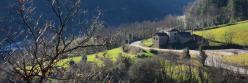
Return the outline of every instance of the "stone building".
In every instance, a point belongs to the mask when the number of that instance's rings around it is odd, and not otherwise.
[[[166,31],[161,31],[155,34],[154,39],[154,46],[158,48],[166,48],[181,47],[188,47],[197,45],[201,42],[198,41],[201,39],[199,36],[190,35],[192,34],[189,32],[183,32],[176,29],[170,29]],[[206,41],[204,41],[204,45],[208,45],[208,42]]]
[[[166,47],[167,43],[168,45],[169,36],[164,32],[160,32],[156,33],[156,35],[154,37],[154,43],[155,47],[160,48]]]

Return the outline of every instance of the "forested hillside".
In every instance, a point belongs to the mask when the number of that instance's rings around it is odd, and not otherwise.
[[[73,22],[84,22],[85,24],[97,14],[97,10],[101,11],[102,15],[100,19],[101,20],[103,21],[105,26],[108,27],[113,27],[125,25],[135,23],[133,22],[153,21],[157,21],[162,20],[168,15],[181,15],[184,7],[188,4],[194,0],[141,0],[143,1],[137,0],[82,0],[80,3],[81,15],[76,17],[75,17]],[[2,0],[0,4],[1,5],[0,10],[0,29],[4,27],[6,31],[7,30],[11,27],[13,31],[17,31],[18,32],[23,30],[16,29],[23,23],[17,22],[21,20],[16,10],[18,9],[17,7],[18,3],[16,3],[16,0]],[[54,18],[56,16],[52,13],[51,4],[48,3],[48,0],[33,0],[33,5],[35,9],[33,14],[37,16],[42,16],[41,19],[45,21],[46,20],[55,20],[59,21],[58,19]],[[75,32],[80,31],[75,27],[79,27],[75,25],[70,25],[70,27],[67,27],[68,32],[72,31]],[[1,35],[6,34],[7,31],[0,33],[0,37],[1,39]],[[69,2],[65,2],[61,4],[63,4],[68,3],[66,4],[70,4]],[[72,24],[79,24],[77,23],[69,23]],[[11,24],[13,26],[8,26]],[[81,13],[86,13],[84,14]],[[83,20],[80,19],[85,19]]]
[[[185,14],[186,16],[187,24],[188,28],[199,28],[212,26],[222,24],[231,23],[236,22],[242,20],[247,20],[248,18],[248,1],[246,0],[196,0],[193,4],[188,7]]]
[[[185,6],[193,0],[85,0],[81,1],[81,8],[85,10],[86,11],[81,13],[87,13],[88,17],[94,15],[97,9],[101,10],[103,14],[102,19],[107,25],[114,26],[118,26],[118,25],[130,23],[135,22],[139,22],[149,20],[160,20],[164,18],[165,16],[170,14],[175,15],[181,15],[184,7]],[[12,8],[16,5],[15,2],[16,0],[1,0],[0,16],[9,17],[10,13],[17,12]],[[47,16],[51,16],[51,10],[46,10],[49,9],[50,5],[47,0],[33,0],[37,10],[39,10],[38,14],[40,14],[44,17],[45,15],[48,19],[49,17]]]

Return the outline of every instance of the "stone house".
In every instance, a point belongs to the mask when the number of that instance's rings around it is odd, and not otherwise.
[[[183,32],[176,29],[170,29],[166,31],[161,31],[156,33],[154,37],[154,46],[158,48],[172,48],[177,46],[182,47],[189,47],[197,45],[199,45],[201,38],[199,36],[191,35],[191,33],[189,32]],[[204,41],[204,45],[208,45],[208,42],[206,41]]]
[[[156,33],[153,40],[154,40],[154,43],[155,47],[160,48],[166,47],[169,42],[169,40],[168,42],[169,38],[168,35],[164,32],[160,32]]]

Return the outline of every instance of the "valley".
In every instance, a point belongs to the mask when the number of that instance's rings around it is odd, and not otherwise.
[[[2,0],[0,3],[0,83],[248,83],[248,78],[248,2],[247,0]]]

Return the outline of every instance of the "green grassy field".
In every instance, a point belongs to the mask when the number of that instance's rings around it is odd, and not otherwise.
[[[174,64],[167,61],[163,61],[160,63],[164,65],[165,72],[166,71],[168,76],[169,76],[173,79],[180,81],[183,81],[189,79],[188,73],[189,71],[189,66],[188,66],[181,64]],[[117,48],[103,52],[101,52],[94,54],[88,55],[88,60],[89,62],[93,62],[99,64],[100,67],[103,63],[103,61],[100,61],[102,60],[96,57],[104,57],[105,54],[105,58],[108,58],[112,60],[112,61],[116,61],[118,57],[122,53],[122,55],[122,56],[126,56],[130,57],[135,60],[138,60],[139,56],[137,57],[136,55],[132,55],[124,53],[123,54],[121,48]],[[75,57],[64,59],[57,64],[57,65],[62,66],[66,68],[70,67],[69,66],[69,62],[72,60],[78,63],[82,60],[82,56],[77,56],[79,57]],[[144,51],[144,52],[142,55],[144,56],[140,58],[153,57],[154,53],[153,55],[150,51]],[[198,77],[199,73],[197,70],[197,67],[193,67],[192,69],[193,77],[199,79]],[[193,58],[192,60],[194,64],[194,61],[198,61]]]
[[[87,61],[92,62],[99,64],[102,64],[102,61],[99,59],[97,58],[103,57],[111,59],[112,61],[116,61],[117,57],[122,53],[122,49],[120,48],[117,48],[103,52],[95,53],[97,54],[92,54],[87,56]],[[82,56],[76,56],[78,57],[73,57],[61,60],[61,61],[56,64],[59,66],[68,67],[69,64],[67,64],[71,61],[75,61],[74,62],[78,63],[82,60]]]
[[[143,40],[141,44],[144,46],[148,47],[152,47],[154,44],[153,40],[154,39],[151,38]]]
[[[229,63],[241,66],[247,67],[248,65],[248,52],[247,54],[243,54],[234,56],[226,56],[224,57],[224,61],[228,62]]]
[[[136,55],[129,54],[125,53],[122,52],[122,48],[120,47],[118,48],[117,48],[110,50],[102,52],[97,53],[95,54],[87,55],[87,61],[90,62],[96,63],[96,64],[100,65],[104,62],[103,61],[99,59],[101,58],[107,58],[113,61],[114,63],[120,55],[122,56],[126,56],[132,58],[136,58]],[[73,57],[61,60],[61,61],[56,64],[59,66],[67,67],[69,66],[69,62],[72,61],[77,62],[75,63],[79,63],[82,59],[82,56],[76,56],[78,57]],[[153,55],[150,51],[147,51],[143,52],[142,56],[137,56],[140,57],[152,57]]]
[[[216,41],[222,42],[226,43],[227,42],[228,36],[225,34],[233,34],[233,38],[232,41],[234,44],[243,45],[247,46],[248,44],[248,21],[242,21],[232,25],[222,25],[218,26],[213,29],[205,30],[201,31],[197,31],[193,33],[204,37],[205,38],[210,39],[214,39]],[[241,54],[243,55],[227,56],[223,57],[225,62],[241,66],[248,66],[248,54]],[[211,47],[212,46],[217,45],[220,43],[216,43],[210,42]]]
[[[234,38],[230,40],[232,40],[232,43],[240,45],[248,45],[248,21],[244,21],[231,25],[226,25],[218,26],[217,28],[208,30],[198,31],[197,31],[193,33],[204,37],[208,39],[213,39],[217,41],[226,43],[229,39],[230,37]]]

